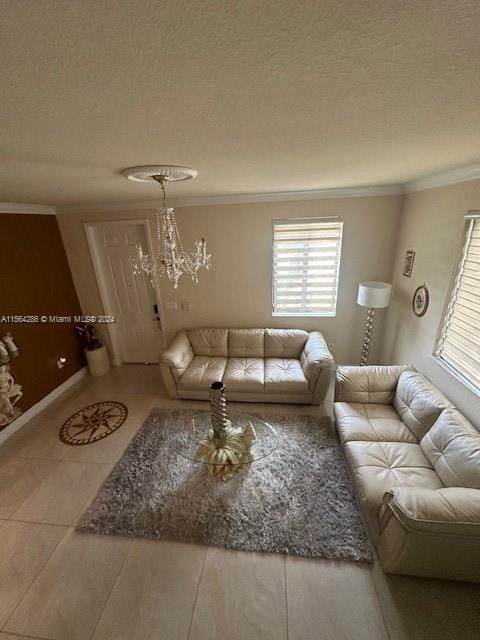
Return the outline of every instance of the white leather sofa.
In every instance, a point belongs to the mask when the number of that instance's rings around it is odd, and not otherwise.
[[[169,347],[160,357],[162,376],[168,395],[173,398],[180,398],[205,400],[209,398],[209,385],[215,381],[224,381],[228,400],[239,401],[314,404],[321,404],[330,380],[330,368],[334,361],[320,332],[307,332],[302,330],[260,329],[197,328],[178,332]]]
[[[359,501],[381,564],[386,572],[473,581],[480,581],[480,432],[424,377],[410,367],[396,366],[340,366],[337,371],[334,409],[337,425]]]

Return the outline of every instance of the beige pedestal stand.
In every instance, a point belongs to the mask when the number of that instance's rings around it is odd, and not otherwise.
[[[85,354],[87,359],[89,370],[91,375],[95,377],[101,376],[107,374],[111,368],[108,353],[105,346],[100,347],[100,348],[92,350],[85,350]]]

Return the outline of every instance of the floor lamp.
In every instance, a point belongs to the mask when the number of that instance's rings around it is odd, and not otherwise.
[[[359,284],[357,303],[362,306],[368,308],[366,319],[360,365],[363,366],[367,365],[371,343],[371,339],[375,317],[375,309],[388,307],[390,301],[391,289],[391,284],[383,282],[370,281]]]

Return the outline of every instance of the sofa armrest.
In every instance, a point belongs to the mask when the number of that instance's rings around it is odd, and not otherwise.
[[[176,335],[166,351],[163,352],[160,357],[160,363],[168,366],[173,374],[175,381],[178,381],[190,364],[194,357],[194,354],[186,332],[184,331],[180,331]]]
[[[451,487],[439,489],[429,489],[418,487],[398,487],[386,492],[379,516],[380,530],[384,529],[393,516],[408,530],[435,533],[480,536],[480,490],[461,487]]]
[[[379,514],[380,535],[376,547],[377,554],[382,567],[386,572],[457,580],[480,581],[480,489],[454,487],[437,489],[429,489],[410,487],[398,487],[387,492]]]
[[[332,366],[334,363],[334,359],[328,348],[322,333],[314,331],[310,332],[300,357],[301,366],[308,381],[310,390],[314,391],[320,373],[322,369]]]
[[[335,390],[335,400],[342,402],[391,404],[393,400],[399,378],[402,372],[415,369],[410,365],[391,365],[387,366],[371,365],[369,366],[341,366],[337,368]]]

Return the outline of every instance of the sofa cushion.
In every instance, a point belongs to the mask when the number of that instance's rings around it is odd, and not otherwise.
[[[453,405],[421,374],[415,371],[405,371],[400,375],[393,402],[395,408],[407,426],[420,440],[430,428],[444,409]]]
[[[444,410],[435,423],[421,441],[421,447],[445,486],[450,487],[464,487],[480,489],[480,432],[457,410],[452,408]]]
[[[227,364],[223,378],[227,394],[230,391],[250,392],[254,393],[263,392],[264,388],[264,360],[261,358],[228,358]]]
[[[303,393],[309,393],[308,382],[301,366],[299,360],[291,358],[265,358],[265,393],[279,393],[283,392],[292,394]]]
[[[227,358],[221,357],[213,357],[195,356],[186,371],[180,379],[178,387],[182,390],[207,390],[211,383],[218,381],[222,381],[227,363]]]
[[[383,366],[372,365],[363,367],[355,366],[342,366],[337,369],[336,378],[336,400],[345,402],[387,404],[392,403],[399,377],[403,371],[412,368],[408,366]]]
[[[299,358],[306,342],[308,337],[308,332],[303,330],[283,329],[265,329],[265,357],[272,358]]]
[[[334,409],[339,434],[343,443],[354,441],[401,442],[418,444],[418,440],[402,421],[393,407],[389,405],[370,403],[366,404],[358,403],[335,402]]]
[[[345,450],[353,475],[358,497],[364,508],[369,525],[374,537],[378,537],[378,514],[382,504],[384,495],[389,489],[400,486],[414,486],[435,489],[444,487],[442,483],[418,444],[400,443],[350,442],[345,445]]]
[[[421,467],[392,469],[388,467],[365,466],[358,469],[353,476],[357,494],[370,529],[375,539],[379,533],[379,514],[381,510],[383,498],[386,492],[393,488],[404,486],[421,487],[440,490],[443,486],[434,470]]]
[[[228,336],[228,353],[229,357],[238,358],[264,358],[264,329],[229,329]]]
[[[351,463],[352,468],[356,468],[366,466],[371,466],[394,469],[399,468],[426,468],[433,471],[432,466],[421,448],[418,444],[398,442],[366,442],[356,441],[345,444],[345,450],[348,458]]]
[[[228,357],[228,329],[202,328],[188,330],[188,335],[193,351],[196,356],[213,356]]]

